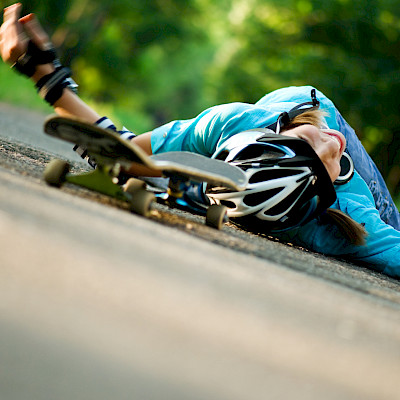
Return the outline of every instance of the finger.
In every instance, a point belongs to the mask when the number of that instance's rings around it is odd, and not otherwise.
[[[32,13],[29,14],[25,16],[20,18],[19,21],[22,24],[24,24],[28,22],[34,18],[34,14]]]
[[[22,25],[18,21],[22,7],[20,3],[18,3],[8,7],[4,10],[4,21],[2,27],[1,25],[1,30],[3,34],[11,38],[16,37],[23,31]]]
[[[5,21],[0,28],[0,36],[1,40],[0,47],[0,52],[4,61],[12,63],[16,61],[21,54],[23,54],[26,49],[26,35],[24,34],[22,25],[18,21],[21,9],[21,4],[17,3],[5,9],[4,13],[5,17]]]
[[[23,25],[27,34],[37,46],[43,50],[48,49],[51,45],[49,38],[46,32],[44,31],[35,15],[34,14],[30,14],[25,17],[20,19],[20,21]]]
[[[18,19],[19,18],[22,7],[23,6],[19,3],[16,3],[4,9],[4,13],[3,22],[8,22],[8,21],[12,22],[16,22]]]

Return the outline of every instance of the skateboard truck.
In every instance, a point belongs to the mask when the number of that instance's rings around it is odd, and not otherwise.
[[[120,167],[116,166],[102,165],[98,165],[96,169],[87,173],[77,174],[69,173],[70,167],[68,162],[54,158],[47,166],[44,172],[44,179],[47,184],[57,187],[61,187],[64,183],[68,183],[94,191],[119,200],[128,202],[130,206],[131,211],[143,216],[149,216],[155,197],[153,193],[146,191],[144,181],[133,182],[133,180],[123,188],[117,184],[120,171]]]

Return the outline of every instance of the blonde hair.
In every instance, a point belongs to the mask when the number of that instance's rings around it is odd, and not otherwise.
[[[350,243],[357,246],[364,245],[367,234],[364,226],[354,220],[342,211],[336,209],[328,208],[324,214],[319,217],[321,222],[328,224],[332,224],[336,226],[343,237]],[[324,111],[317,109],[305,111],[305,112],[293,118],[293,120],[286,126],[281,129],[281,132],[290,130],[299,126],[308,124],[321,128],[324,124],[324,116],[328,115]]]
[[[301,114],[294,117],[287,126],[282,127],[281,132],[287,131],[302,125],[312,125],[321,128],[325,123],[324,117],[328,115],[325,111],[317,109],[313,109],[315,110],[310,110],[306,111]]]

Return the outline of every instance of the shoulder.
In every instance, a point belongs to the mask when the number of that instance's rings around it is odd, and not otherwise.
[[[217,133],[225,138],[245,130],[264,127],[275,121],[283,109],[272,107],[265,107],[255,104],[235,102],[233,103],[218,105],[206,110],[196,118],[196,128],[200,130],[207,131],[211,134]]]

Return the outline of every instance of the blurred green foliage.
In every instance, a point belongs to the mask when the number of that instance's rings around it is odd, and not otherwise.
[[[400,11],[398,1],[391,0],[123,0],[32,0],[24,3],[26,12],[36,12],[51,35],[63,58],[63,62],[72,67],[74,75],[86,97],[103,104],[111,104],[121,118],[130,114],[134,115],[140,129],[146,130],[170,120],[192,117],[206,107],[219,103],[235,101],[254,102],[267,92],[283,86],[310,84],[317,87],[333,100],[343,115],[355,129],[385,177],[392,192],[399,194],[400,132]]]

